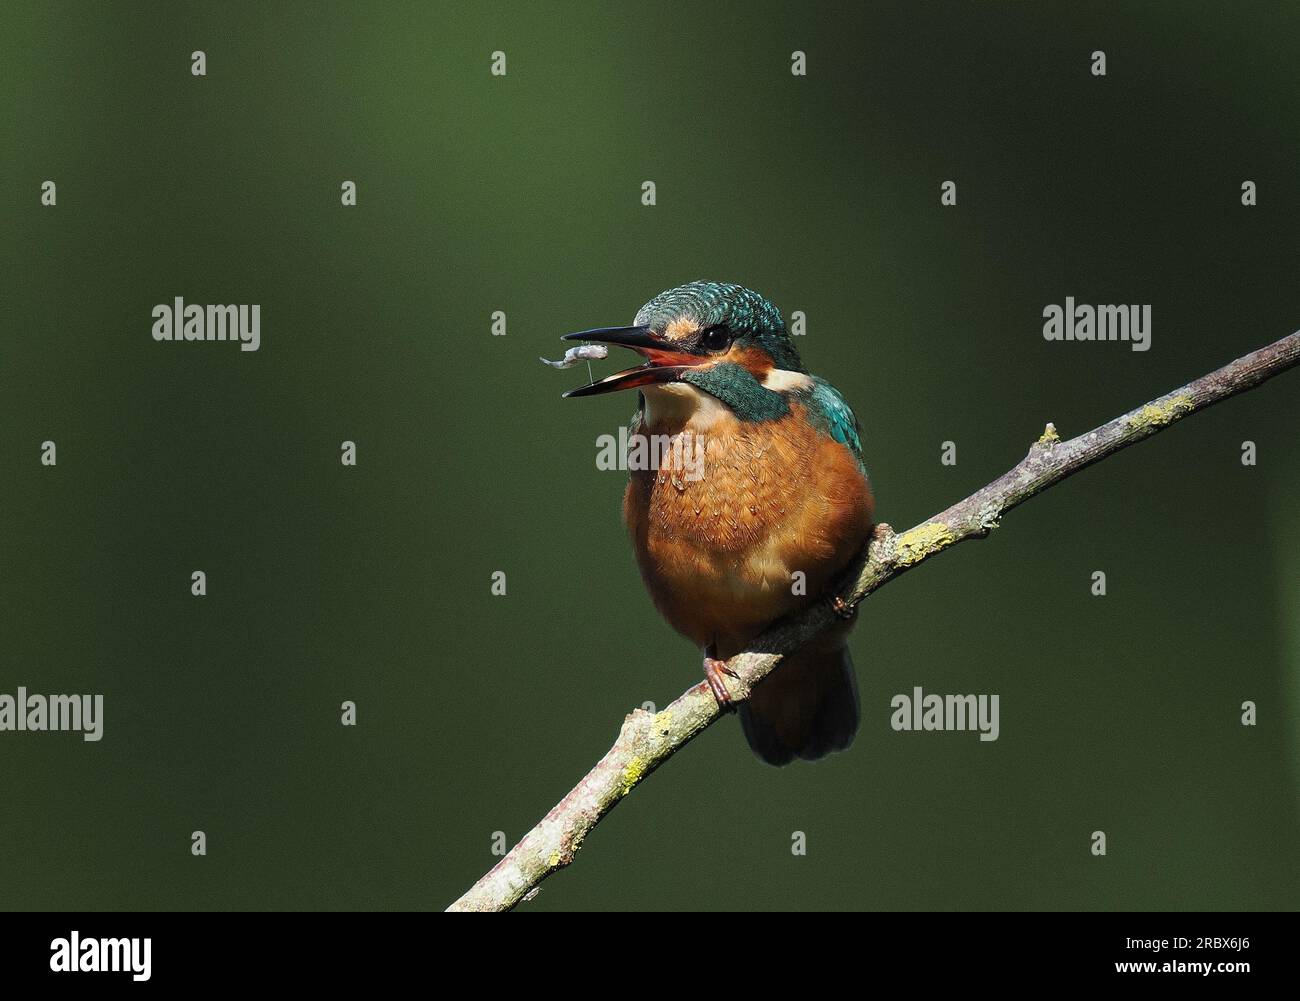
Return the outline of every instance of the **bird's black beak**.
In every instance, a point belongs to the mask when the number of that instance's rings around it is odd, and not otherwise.
[[[562,339],[595,342],[628,348],[637,352],[647,359],[644,365],[616,373],[603,379],[563,394],[565,398],[594,395],[650,385],[677,381],[684,372],[700,362],[700,358],[646,326],[597,328],[564,335]]]

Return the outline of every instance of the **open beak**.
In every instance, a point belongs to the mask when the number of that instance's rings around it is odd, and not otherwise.
[[[628,348],[642,355],[646,360],[644,365],[619,372],[588,385],[563,393],[564,398],[595,395],[650,385],[677,381],[683,373],[701,362],[700,356],[684,351],[670,340],[645,326],[599,328],[563,335],[563,340],[589,341]]]

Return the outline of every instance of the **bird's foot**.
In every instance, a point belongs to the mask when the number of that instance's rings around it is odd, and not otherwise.
[[[733,678],[739,678],[737,674],[728,667],[726,661],[707,656],[703,659],[703,667],[706,680],[721,710],[725,712],[734,710],[735,706],[723,676],[727,675]]]
[[[856,617],[857,611],[857,607],[849,604],[843,598],[836,594],[832,594],[827,597],[827,603],[834,614],[843,621],[851,621]]]

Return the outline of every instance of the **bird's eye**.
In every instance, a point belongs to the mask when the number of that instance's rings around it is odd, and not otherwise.
[[[700,343],[705,350],[712,352],[718,352],[725,351],[732,343],[732,334],[726,326],[715,326],[704,331]]]

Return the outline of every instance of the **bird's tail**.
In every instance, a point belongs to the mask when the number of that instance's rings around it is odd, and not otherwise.
[[[814,644],[786,657],[768,677],[758,684],[747,701],[740,705],[739,714],[744,734],[750,746],[759,758],[772,765],[785,765],[796,757],[812,761],[851,745],[859,725],[859,701],[854,668],[849,651],[842,636],[837,636],[833,646]]]

